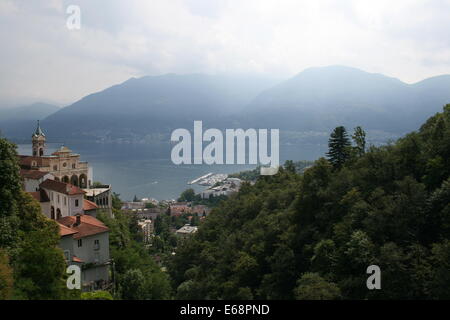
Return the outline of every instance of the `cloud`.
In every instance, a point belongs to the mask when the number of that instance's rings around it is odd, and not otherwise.
[[[244,1],[224,0],[220,1],[180,0],[130,0],[126,1],[56,0],[47,1],[1,0],[0,5],[0,38],[2,42],[0,53],[0,102],[55,101],[65,104],[134,76],[168,73],[241,73],[256,72],[288,77],[308,67],[338,64],[353,66],[372,72],[380,72],[408,82],[415,82],[427,77],[450,72],[450,0],[346,0],[248,0]],[[66,7],[72,3],[81,7],[82,30],[69,31],[66,27]]]

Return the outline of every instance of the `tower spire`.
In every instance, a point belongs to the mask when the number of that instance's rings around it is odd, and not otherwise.
[[[40,122],[41,121],[37,120],[37,125],[36,130],[33,135],[32,138],[32,142],[33,156],[37,156],[40,157],[44,155],[45,151],[45,144],[46,138],[40,126]]]
[[[40,126],[40,120],[37,120],[37,127],[35,133],[36,136],[44,136],[45,138],[45,135],[42,130]]]

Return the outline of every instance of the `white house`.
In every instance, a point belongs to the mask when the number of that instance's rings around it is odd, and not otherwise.
[[[82,271],[81,279],[83,291],[99,290],[106,289],[109,284],[109,267],[110,263],[109,240],[109,229],[102,222],[95,218],[88,215],[65,216],[57,220],[60,228],[60,234],[61,238],[59,247],[64,251],[66,262],[70,265],[74,264],[79,265]]]
[[[22,178],[24,191],[29,192],[35,192],[39,191],[39,185],[43,182],[48,179],[54,180],[54,176],[50,173],[36,170],[31,170],[21,169],[20,174]]]
[[[39,185],[40,189],[44,190],[48,196],[49,200],[50,200],[49,211],[44,211],[45,215],[53,220],[68,216],[73,216],[77,214],[83,214],[84,195],[85,193],[82,189],[70,184],[53,180],[46,180]]]

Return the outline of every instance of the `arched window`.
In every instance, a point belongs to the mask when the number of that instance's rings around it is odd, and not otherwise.
[[[73,185],[78,186],[79,186],[79,181],[78,176],[74,175],[71,177],[70,183]]]
[[[51,206],[51,219],[54,220],[55,220],[55,210],[53,206]]]
[[[81,174],[79,178],[79,186],[82,188],[87,188],[87,184],[86,183],[87,179],[86,175],[82,174]]]
[[[63,218],[62,217],[61,210],[58,208],[57,211],[57,219]]]

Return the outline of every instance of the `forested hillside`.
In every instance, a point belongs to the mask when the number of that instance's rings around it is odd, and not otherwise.
[[[66,267],[62,250],[57,247],[60,238],[57,224],[42,215],[39,203],[28,194],[22,190],[21,182],[17,160],[16,146],[0,137],[0,299],[71,299],[80,298],[80,292],[76,290],[70,292],[66,287]]]
[[[418,131],[409,134],[394,144],[366,149],[362,142],[352,147],[338,141],[346,135],[344,130],[337,128],[330,139],[329,159],[320,159],[303,174],[298,174],[289,164],[274,177],[261,177],[254,186],[244,185],[237,195],[214,210],[195,236],[179,247],[169,269],[178,298],[195,299],[394,299],[450,299],[450,104],[442,112],[430,118]],[[366,268],[374,264],[381,268],[382,290],[369,291],[366,286]],[[345,156],[337,156],[337,151],[343,152]]]

